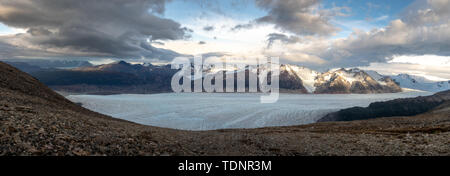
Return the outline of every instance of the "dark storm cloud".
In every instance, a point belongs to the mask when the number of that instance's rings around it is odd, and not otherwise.
[[[204,29],[202,30],[207,31],[212,31],[216,28],[213,26],[206,26],[202,28]]]
[[[232,28],[231,27],[231,31],[236,31],[244,29],[250,29],[254,27],[256,25],[253,23],[250,23],[246,24],[239,24],[235,26]]]
[[[254,0],[256,6],[267,11],[267,15],[255,19],[248,23],[236,25],[232,30],[250,29],[259,24],[273,24],[278,28],[297,35],[314,35],[327,36],[337,31],[337,28],[329,22],[330,18],[337,16],[344,16],[346,12],[350,10],[348,7],[335,7],[328,9],[323,9],[319,8],[320,0]]]
[[[288,36],[283,34],[277,33],[271,33],[266,37],[268,37],[267,42],[268,42],[267,47],[268,48],[270,48],[275,41],[279,41],[283,43],[289,44],[299,42],[300,40],[300,38],[295,36]]]
[[[259,23],[273,23],[278,27],[284,30],[300,35],[312,35],[316,34],[321,35],[327,35],[337,30],[333,25],[329,23],[329,16],[325,15],[327,13],[318,13],[313,11],[317,10],[317,7],[319,0],[256,0],[256,5],[264,9],[268,10],[268,15],[255,20]]]
[[[27,33],[31,34],[33,36],[47,36],[53,33],[48,30],[41,27],[39,27],[35,28],[37,27],[28,29]]]
[[[90,1],[68,0],[2,0],[0,3],[0,22],[12,27],[23,28],[28,28],[27,33],[15,36],[14,45],[26,48],[39,48],[43,50],[59,52],[63,54],[87,54],[94,53],[119,57],[162,57],[155,48],[150,45],[146,40],[175,40],[182,39],[189,36],[190,29],[184,28],[178,23],[172,20],[163,18],[158,15],[164,13],[165,0],[102,0]]]

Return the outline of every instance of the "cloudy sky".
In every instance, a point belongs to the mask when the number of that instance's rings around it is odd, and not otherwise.
[[[69,59],[87,58],[98,61],[116,59],[152,62],[167,62],[176,56],[204,54],[210,56],[219,56],[239,58],[254,58],[272,56],[280,57],[282,63],[298,64],[323,71],[327,69],[341,67],[358,67],[375,70],[385,74],[407,73],[424,76],[434,80],[450,80],[450,12],[450,0],[271,0],[99,0],[95,1],[65,0],[1,0],[0,5],[0,59],[29,58],[64,58]]]

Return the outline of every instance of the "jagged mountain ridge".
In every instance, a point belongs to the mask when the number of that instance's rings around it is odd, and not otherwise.
[[[150,93],[156,93],[171,92],[171,77],[178,71],[166,66],[143,65],[137,64],[132,64],[122,61],[118,62],[90,67],[81,67],[70,69],[45,70],[29,73],[53,89],[59,91],[92,94],[112,94],[135,93],[141,94]]]
[[[315,86],[317,87],[315,93],[380,93],[397,92],[401,92],[401,88],[394,82],[390,79],[386,77],[379,80],[376,80],[364,71],[356,68],[352,69],[348,69],[340,68],[342,69],[337,69],[326,72],[318,76]]]
[[[57,60],[47,59],[7,59],[2,61],[4,61],[4,62],[12,65],[16,67],[16,65],[21,64],[21,65],[26,64],[44,69],[53,68],[63,68],[67,69],[68,68],[87,67],[94,66],[89,61],[79,60],[67,60],[61,59]]]
[[[327,72],[323,73],[318,72],[305,67],[287,64],[280,64],[280,88],[290,90],[300,90],[297,92],[308,93],[344,93],[342,94],[351,93],[387,93],[402,92],[401,88],[390,78],[386,76],[380,76],[380,78],[372,78],[370,74],[362,70],[356,68],[350,69],[343,69],[345,68],[331,70]],[[265,66],[251,69],[254,73],[256,69],[262,70],[268,68]],[[211,70],[208,70],[208,74],[210,74]]]
[[[167,92],[171,91],[170,85],[172,76],[179,70],[170,69],[170,65],[157,66],[150,64],[131,64],[123,61],[113,63],[95,66],[74,68],[69,70],[54,70],[37,72],[31,74],[46,84],[57,90],[68,91],[78,91],[72,87],[86,86],[82,90],[91,89],[89,86],[93,87],[101,92],[108,89],[115,89],[115,92],[121,93],[123,87],[133,87],[131,92],[127,91],[122,93],[142,93]],[[280,67],[280,90],[288,92],[299,93],[385,93],[401,92],[401,88],[394,82],[388,78],[383,78],[383,80],[376,80],[363,70],[355,69],[337,69],[322,73],[312,70],[308,68],[295,65],[282,64]],[[235,74],[241,71],[246,71],[246,80],[249,73],[261,73],[267,66],[260,66],[258,67],[248,67],[244,70],[230,70]],[[224,72],[226,70],[214,70],[208,69],[203,72],[203,75],[216,73],[220,71]],[[136,89],[141,89],[137,92],[132,92]]]

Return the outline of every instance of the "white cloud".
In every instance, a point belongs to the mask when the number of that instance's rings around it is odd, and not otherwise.
[[[417,64],[431,66],[437,66],[450,67],[450,56],[446,56],[428,55],[419,55],[421,56],[415,55],[402,55],[400,56],[394,56],[387,62],[390,63],[402,63]]]
[[[375,21],[383,21],[388,19],[390,17],[388,15],[385,15],[378,17],[373,20]]]
[[[399,74],[404,73],[412,75],[421,76],[433,81],[443,81],[450,80],[450,66],[446,65],[442,66],[432,65],[428,65],[409,63],[400,63],[397,62],[393,63],[372,63],[368,66],[362,67],[358,67],[366,70],[373,70],[385,75],[395,75]]]

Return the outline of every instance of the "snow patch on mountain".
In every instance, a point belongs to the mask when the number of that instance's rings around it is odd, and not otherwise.
[[[338,77],[342,78],[344,80],[351,85],[352,83],[356,81],[360,81],[360,82],[364,81],[364,77],[359,74],[360,73],[364,71],[355,68],[353,69],[347,69],[341,68],[339,69],[333,69],[320,75],[322,77],[321,78],[318,82],[318,83],[322,83],[329,82]]]
[[[423,77],[406,74],[401,74],[393,76],[390,77],[402,87],[405,88],[420,90],[432,92],[438,92],[448,90],[450,89],[450,80],[446,81],[434,82]]]
[[[375,71],[371,70],[365,70],[366,73],[380,84],[383,85],[387,85],[387,82],[384,80],[386,80],[386,76],[382,75]]]
[[[343,78],[349,83],[351,84],[356,81],[360,81],[364,79],[359,75],[354,73],[359,73],[353,70],[350,70],[348,71],[344,69],[341,69],[335,72],[335,73]]]
[[[307,89],[308,93],[313,93],[315,90],[316,89],[315,84],[317,77],[320,73],[316,71],[309,69],[305,67],[302,67],[294,65],[286,65],[286,67],[285,67],[287,71],[294,74],[299,77],[302,81],[303,82],[303,86]]]

